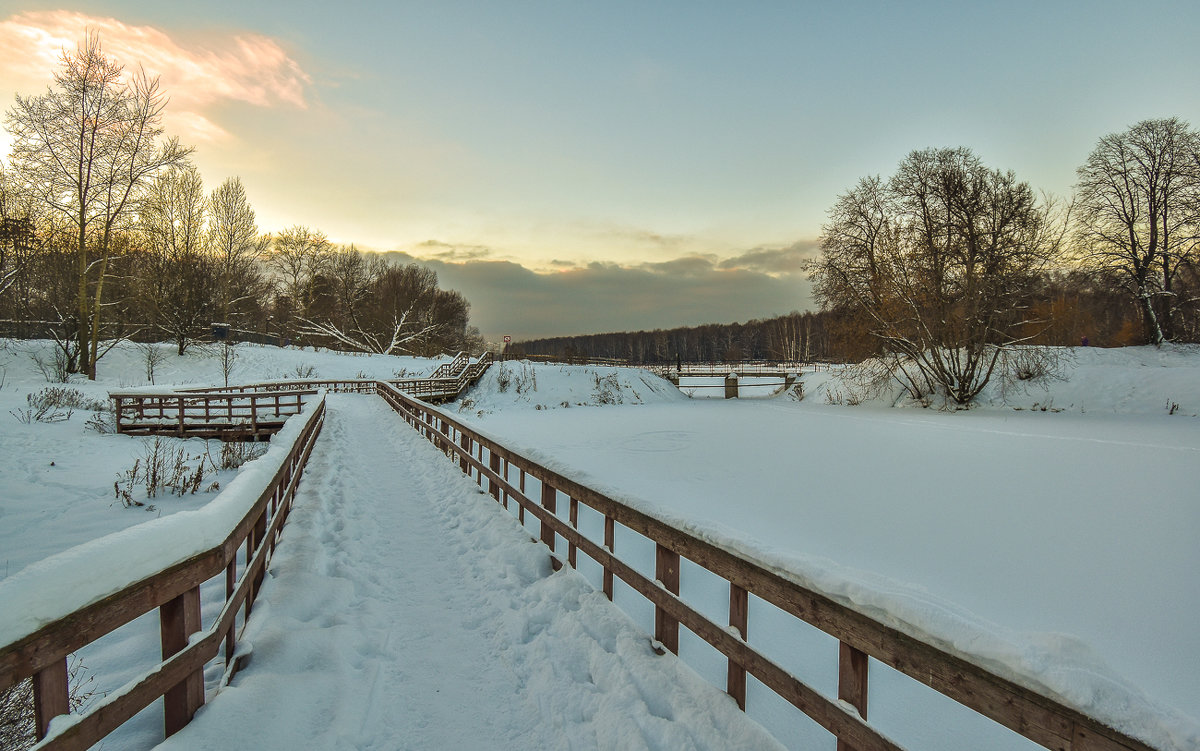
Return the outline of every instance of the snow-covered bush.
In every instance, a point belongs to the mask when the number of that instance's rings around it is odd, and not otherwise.
[[[144,441],[144,455],[136,459],[133,466],[120,473],[114,483],[114,497],[127,507],[146,505],[140,499],[142,493],[134,488],[142,487],[146,498],[154,498],[161,492],[182,496],[197,493],[201,488],[207,475],[215,473],[215,466],[211,471],[206,468],[206,460],[211,468],[213,463],[207,454],[189,455],[183,446],[173,451],[168,440],[158,436]],[[205,490],[216,490],[220,487],[214,481]]]
[[[222,442],[220,451],[215,462],[209,454],[210,463],[218,470],[228,470],[237,469],[247,462],[258,458],[266,453],[268,444],[262,443],[234,441]]]
[[[32,679],[26,679],[0,692],[0,748],[9,751],[23,751],[36,744],[36,734]],[[79,658],[72,656],[68,665],[69,704],[72,711],[77,710],[96,693],[91,687],[93,676],[82,677],[85,668]]]
[[[594,403],[600,405],[612,405],[622,403],[621,386],[616,373],[612,373],[602,376],[598,373],[594,373],[595,387],[593,398]]]

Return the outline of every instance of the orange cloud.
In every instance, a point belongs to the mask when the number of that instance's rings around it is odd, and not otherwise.
[[[63,49],[74,49],[89,29],[98,32],[105,53],[133,70],[140,63],[151,76],[158,76],[172,103],[167,113],[171,129],[187,140],[215,141],[231,137],[205,114],[205,108],[228,100],[260,107],[307,107],[306,90],[312,80],[275,40],[252,32],[207,38],[203,44],[186,44],[160,29],[149,26],[133,26],[112,18],[98,17],[72,11],[60,10],[18,13],[0,23],[0,77],[17,91],[35,94],[48,83],[53,71],[58,70]]]

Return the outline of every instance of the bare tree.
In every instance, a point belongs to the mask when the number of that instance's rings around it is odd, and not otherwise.
[[[1117,272],[1141,310],[1145,341],[1157,345],[1173,336],[1179,301],[1175,288],[1182,272],[1196,263],[1197,241],[1200,230],[1200,165],[1196,164],[1200,147],[1200,135],[1178,118],[1141,121],[1124,132],[1105,135],[1078,171],[1079,216],[1077,237],[1084,259],[1097,270]]]
[[[166,103],[157,78],[150,79],[141,68],[126,80],[123,67],[103,54],[98,35],[90,32],[74,52],[63,51],[61,71],[55,73],[55,82],[43,96],[18,97],[5,122],[14,138],[12,166],[40,201],[72,226],[78,273],[75,305],[80,369],[95,379],[104,282],[114,233],[128,216],[138,192],[157,171],[180,162],[189,152],[174,139],[162,140],[161,116]]]
[[[404,266],[389,266],[377,257],[368,258],[352,246],[333,253],[327,266],[326,285],[330,290],[330,303],[321,317],[302,318],[302,334],[331,340],[335,345],[358,351],[386,354],[414,353],[417,347],[448,326],[447,311],[440,311],[438,306],[447,307],[451,301],[448,293],[438,289],[436,273],[415,264]],[[465,306],[460,328],[466,328]]]
[[[890,371],[918,398],[939,390],[957,404],[968,404],[989,381],[1003,349],[1025,340],[1029,329],[1028,308],[1040,274],[1059,250],[1063,224],[1052,201],[1036,199],[1029,185],[1017,181],[1013,173],[989,169],[968,149],[915,150],[904,159],[892,179],[867,178],[837,200],[822,231],[822,257],[810,268],[816,296],[826,310],[855,311],[862,317],[863,329],[879,340]]]
[[[34,220],[34,208],[27,194],[22,193],[12,179],[10,174],[0,163],[0,296],[15,285],[28,265],[35,241]]]
[[[186,164],[168,170],[157,176],[139,203],[140,233],[144,238],[145,248],[139,257],[138,274],[147,312],[152,315],[156,326],[176,341],[178,354],[182,355],[190,343],[203,332],[212,319],[217,302],[219,271],[216,259],[203,249],[205,202],[202,179],[193,165]]]
[[[318,277],[326,270],[332,255],[332,248],[324,232],[311,230],[307,227],[296,225],[286,229],[274,237],[272,253],[267,257],[267,264],[279,277],[281,295],[286,298],[286,311],[296,318],[306,318],[314,299]],[[280,321],[281,326],[287,326],[287,321]]]
[[[230,322],[251,303],[262,297],[265,290],[265,283],[259,268],[259,262],[270,246],[271,238],[259,234],[255,213],[248,202],[244,187],[239,178],[231,177],[214,190],[208,200],[208,231],[206,242],[209,252],[214,255],[220,271],[217,305],[217,314],[223,322]]]

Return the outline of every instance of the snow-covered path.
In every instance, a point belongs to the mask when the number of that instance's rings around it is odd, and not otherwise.
[[[779,744],[738,710],[732,701],[670,656],[655,656],[645,635],[570,569],[550,575],[547,555],[508,515],[378,399],[347,395],[330,397],[328,417],[247,632],[253,656],[234,682],[209,700],[191,725],[161,745],[169,750],[228,747],[251,740],[260,749],[334,748],[377,749],[676,748],[765,749]]]

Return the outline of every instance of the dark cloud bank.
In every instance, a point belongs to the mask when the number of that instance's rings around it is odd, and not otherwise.
[[[421,259],[396,250],[383,254],[400,261],[421,263],[438,272],[441,287],[461,291],[472,304],[471,320],[490,341],[510,334],[515,340],[554,336],[677,327],[705,323],[743,321],[813,308],[811,286],[802,270],[803,261],[814,256],[814,243],[798,243],[785,248],[758,248],[722,261],[710,256],[686,256],[668,261],[630,266],[599,262],[548,273],[536,273],[514,262],[488,260],[486,248],[460,248],[428,242],[416,251],[434,251]]]

